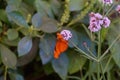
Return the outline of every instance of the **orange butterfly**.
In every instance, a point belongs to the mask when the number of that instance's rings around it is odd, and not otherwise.
[[[57,59],[59,58],[60,54],[67,50],[68,46],[68,40],[65,40],[61,34],[59,33],[57,33],[57,40],[54,52],[54,58]]]

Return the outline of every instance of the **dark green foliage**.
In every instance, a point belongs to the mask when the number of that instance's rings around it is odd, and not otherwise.
[[[31,50],[32,46],[32,38],[28,36],[24,37],[19,41],[18,46],[18,55],[21,56],[25,55],[26,54]]]
[[[119,21],[120,19],[120,15],[113,9],[106,15],[103,11],[107,12],[107,11],[111,6],[104,7],[99,1],[89,0],[0,0],[0,80],[7,78],[6,80],[30,80],[28,79],[35,80],[46,80],[46,76],[50,76],[49,80],[52,78],[52,80],[62,79],[63,80],[72,80],[68,78],[72,78],[74,80],[97,80],[99,76],[101,80],[115,80],[120,79],[120,42],[120,25]],[[110,18],[111,22],[111,26],[108,28],[102,28],[99,39],[99,32],[94,33],[90,32],[88,28],[89,24],[89,12],[103,13],[101,14],[105,15]],[[61,53],[60,57],[57,59],[54,58],[54,52],[57,40],[57,36],[56,34],[65,29],[70,30],[72,34],[72,38],[68,42],[68,48],[65,52]],[[118,3],[118,2],[114,0],[115,7]],[[59,23],[64,23],[63,26]],[[61,17],[63,18],[63,22],[62,22]],[[65,22],[64,20],[69,20]],[[65,9],[66,7],[66,11],[64,11]]]
[[[1,44],[0,43],[0,47],[1,59],[4,65],[10,68],[15,68],[16,67],[17,59],[14,53],[5,46]]]

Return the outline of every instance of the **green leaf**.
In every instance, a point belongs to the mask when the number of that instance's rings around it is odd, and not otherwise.
[[[5,10],[8,16],[8,13],[13,11],[17,11],[17,8],[16,7],[11,5],[7,5]],[[9,16],[8,17],[9,19]]]
[[[23,66],[29,63],[36,57],[38,49],[39,44],[37,43],[39,43],[39,39],[38,38],[34,38],[33,40],[33,44],[31,50],[25,55],[19,57],[17,62],[17,66]]]
[[[43,22],[40,28],[43,32],[50,33],[56,32],[58,30],[57,27],[57,21],[54,20],[49,18],[45,18],[44,17]]]
[[[42,39],[41,39],[39,47],[40,49],[39,54],[42,60],[42,63],[45,64],[49,62],[53,57],[54,50],[56,41],[54,36],[52,35],[46,34],[48,35],[44,35],[46,36]]]
[[[33,6],[28,5],[23,2],[22,3],[18,9],[16,10],[18,11],[23,15],[27,22],[31,22],[31,17],[35,11]]]
[[[64,80],[66,80],[66,78],[68,70],[68,66],[69,62],[68,58],[65,53],[62,53],[58,59],[54,59],[52,60],[52,64],[53,68],[58,75]]]
[[[51,0],[51,8],[53,12],[55,15],[59,14],[59,12],[61,5],[59,1],[57,0]]]
[[[18,38],[14,40],[10,41],[12,40],[8,40],[8,38],[4,36],[5,37],[3,37],[1,42],[9,46],[17,46],[20,39],[21,38]]]
[[[84,0],[70,0],[70,11],[77,11],[82,9],[83,7],[82,8]]]
[[[10,71],[9,75],[11,80],[24,80],[24,77],[21,75],[17,73],[11,73]]]
[[[73,42],[75,45],[78,45],[78,42],[80,42],[78,41],[78,35],[77,35],[77,32],[75,30],[70,30],[72,34],[72,38],[70,38],[70,40],[69,40],[69,47],[74,47],[74,45],[71,42]],[[71,42],[70,42],[71,41]]]
[[[1,9],[0,10],[0,20],[8,23],[8,21],[7,14],[6,14],[5,10]]]
[[[18,38],[18,32],[14,29],[9,29],[7,32],[8,39],[10,40],[14,40]]]
[[[36,0],[35,3],[35,5],[39,14],[41,17],[49,15],[50,17],[54,17],[53,16],[50,3],[48,1],[40,0]]]
[[[43,16],[47,16],[47,14],[44,10],[45,4],[44,6],[45,2],[46,1],[39,0],[35,0],[35,5],[40,16],[42,17]]]
[[[71,50],[68,55],[70,61],[69,62],[69,73],[72,74],[82,69],[87,59],[82,56],[80,56],[80,54],[76,52]]]
[[[32,46],[32,38],[27,36],[24,37],[19,41],[18,46],[18,55],[21,56],[25,55],[26,54],[31,50]]]
[[[24,2],[28,5],[29,5],[33,7],[33,6],[35,2],[35,0],[24,0]]]
[[[28,24],[27,24],[25,19],[21,13],[17,11],[11,11],[13,12],[9,12],[8,15],[12,21],[13,21],[18,25],[24,27],[29,27]]]
[[[118,23],[111,25],[107,35],[108,45],[110,46],[113,41],[115,40],[118,35],[120,35],[120,27],[119,26],[120,24]],[[115,43],[114,44],[110,50],[111,52],[111,54],[116,64],[120,67],[120,40],[119,40]],[[120,39],[120,38],[119,37],[119,39]]]
[[[32,19],[32,23],[35,28],[40,28],[42,23],[42,19],[38,13],[37,13],[33,15]]]
[[[92,62],[91,60],[89,68],[90,72],[94,72],[97,73],[98,63],[96,62]],[[115,61],[111,60],[107,67],[105,71],[106,72],[110,71],[113,67],[114,66],[114,62]],[[105,59],[100,62],[103,70],[104,70],[108,61],[110,57],[109,57]],[[100,65],[99,63],[99,65],[100,69],[101,69]],[[103,72],[100,70],[101,73]]]
[[[4,65],[10,68],[14,68],[16,66],[17,60],[17,59],[14,53],[11,51],[5,46],[1,44],[0,43],[0,48],[1,58]]]
[[[20,5],[22,1],[23,0],[6,0],[8,5],[11,5],[16,7],[20,6]]]

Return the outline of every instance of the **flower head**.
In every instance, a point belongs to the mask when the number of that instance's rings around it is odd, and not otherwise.
[[[91,12],[89,16],[90,16],[90,24],[88,28],[91,30],[89,31],[95,32],[100,30],[101,28],[102,23],[103,25],[102,16],[102,15],[98,13],[95,13]]]
[[[101,28],[100,24],[98,24],[95,22],[94,22],[90,24],[88,28],[88,30],[89,28],[91,32],[96,32],[100,30]]]
[[[57,33],[57,40],[56,45],[54,51],[54,58],[57,59],[59,58],[60,54],[67,50],[68,46],[68,40],[72,37],[72,33],[68,30],[64,30],[59,33]]]
[[[96,22],[96,23],[101,25],[102,23],[102,15],[98,13],[92,13],[94,12],[90,13],[90,23]]]
[[[103,3],[109,5],[113,3],[113,0],[102,0]]]
[[[89,21],[90,24],[88,28],[88,30],[89,28],[91,32],[96,32],[100,30],[102,25],[104,27],[106,28],[109,27],[110,23],[110,21],[107,17],[103,17],[101,14],[97,13],[95,13],[91,12],[89,16],[90,16],[90,23]]]
[[[107,18],[109,17],[104,17],[103,20],[103,27],[105,27],[105,28],[109,27],[111,21]]]
[[[62,30],[60,33],[63,37],[65,40],[69,40],[72,36],[72,33],[68,30]]]
[[[117,5],[116,9],[115,9],[119,14],[120,12],[120,5]]]

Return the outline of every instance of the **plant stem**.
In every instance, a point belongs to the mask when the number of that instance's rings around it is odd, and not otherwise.
[[[99,58],[101,54],[101,31],[99,31],[98,34],[98,56],[97,57],[99,61]],[[100,66],[99,68],[100,65],[98,61],[97,63],[97,80],[101,79],[100,78],[100,73],[99,75],[100,71]]]
[[[4,80],[7,80],[7,66],[5,66],[4,78]]]
[[[104,74],[106,70],[112,58],[112,57],[111,55],[103,71]]]
[[[86,45],[85,47],[92,57],[96,58],[96,57]]]
[[[101,79],[100,78],[100,74],[99,73],[100,71],[99,66],[99,62],[97,62],[97,80]]]
[[[85,55],[89,58],[90,58],[95,61],[97,62],[99,61],[95,58],[89,55],[85,52],[79,48],[71,41],[70,41],[74,46],[77,50]]]
[[[92,40],[90,33],[90,32],[86,26],[84,25],[86,24],[82,24],[83,27],[91,40]]]
[[[99,31],[98,36],[98,60],[101,54],[101,31]]]
[[[69,78],[77,80],[82,80],[78,77],[74,76],[67,76],[67,78]]]
[[[21,26],[17,28],[16,27],[16,31],[18,31],[22,29],[23,28],[25,28]]]
[[[120,36],[119,34],[116,38],[111,44],[108,48],[99,59],[98,61],[100,61],[108,52],[116,42],[120,37]]]
[[[110,62],[112,58],[112,56],[110,56],[110,58],[108,60],[106,65],[105,66],[104,70],[103,71],[103,75],[105,73],[106,69],[107,69]],[[102,80],[102,75],[100,79],[101,80]]]
[[[101,73],[102,71],[102,76],[101,75],[100,80],[102,80],[102,78],[103,76],[103,80],[106,80],[104,75],[104,71],[103,68],[102,63],[100,63]]]
[[[106,13],[105,15],[104,13],[104,16],[108,15],[108,14],[112,9],[114,7],[114,3],[108,10]]]

